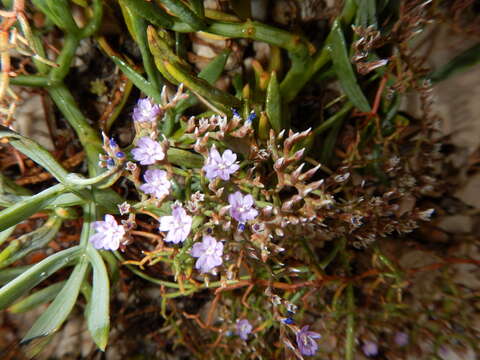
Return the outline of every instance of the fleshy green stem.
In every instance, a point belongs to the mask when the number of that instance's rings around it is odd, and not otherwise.
[[[98,154],[103,152],[100,138],[97,133],[88,123],[86,119],[79,109],[72,95],[65,85],[61,84],[47,89],[52,99],[70,124],[76,132],[78,137],[86,152],[90,175],[95,176],[99,173],[100,169],[97,163],[98,161]]]
[[[347,309],[348,313],[347,318],[346,339],[345,348],[345,360],[353,360],[355,352],[355,329],[354,331],[355,323],[355,317],[354,313],[355,309],[354,295],[353,286],[351,283],[347,288]]]
[[[49,78],[45,76],[37,75],[20,75],[13,77],[9,80],[12,85],[22,86],[39,87],[47,87],[52,85],[53,81]]]
[[[291,53],[291,59],[292,63],[291,67],[280,86],[283,100],[287,103],[291,102],[310,79],[323,67],[330,61],[330,54],[327,45],[325,45],[311,58],[298,57],[295,53]],[[355,15],[357,7],[355,1],[356,0],[347,0],[345,4],[340,18],[344,24],[349,24]],[[328,44],[328,36],[325,42],[325,44]]]
[[[64,79],[70,70],[70,66],[75,55],[76,48],[78,47],[80,40],[76,36],[71,34],[66,34],[64,42],[63,47],[60,54],[56,60],[59,65],[60,66],[51,70],[49,76],[51,80],[55,82],[59,82]]]
[[[202,31],[229,38],[246,38],[263,42],[280,47],[298,56],[308,57],[314,49],[313,45],[305,39],[297,35],[293,35],[289,32],[255,21],[248,20],[242,23],[234,22],[214,22]],[[172,30],[180,32],[190,32],[195,31],[188,24],[182,23],[176,23]]]

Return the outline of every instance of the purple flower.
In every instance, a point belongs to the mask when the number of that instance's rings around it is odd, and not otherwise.
[[[248,194],[243,197],[242,192],[238,191],[229,195],[228,199],[230,206],[230,215],[236,220],[242,223],[254,219],[258,215],[258,211],[253,208],[254,202],[252,195]]]
[[[236,325],[236,332],[237,334],[241,339],[246,341],[253,328],[252,326],[247,319],[243,319],[241,320],[237,320]]]
[[[184,241],[188,236],[190,232],[192,223],[192,217],[188,215],[184,209],[181,206],[177,205],[173,207],[171,216],[162,216],[160,219],[159,231],[169,231],[165,239],[166,242],[171,242],[176,244]]]
[[[156,120],[160,113],[161,109],[159,105],[155,104],[148,98],[139,99],[133,111],[133,120],[137,122],[152,122]]]
[[[152,170],[147,170],[144,175],[145,184],[141,185],[139,189],[148,194],[152,194],[155,198],[159,199],[169,194],[169,191],[171,186],[170,182],[167,177],[167,173],[162,170],[154,169]]]
[[[120,242],[125,234],[125,230],[123,226],[117,224],[115,219],[111,214],[107,214],[104,221],[97,221],[93,222],[92,226],[96,233],[88,239],[96,249],[115,250],[119,249]]]
[[[394,340],[396,344],[400,347],[406,346],[408,344],[409,340],[409,336],[407,333],[403,332],[397,332],[395,335]]]
[[[301,354],[305,356],[314,356],[318,348],[318,345],[315,339],[321,338],[321,335],[315,332],[308,330],[309,326],[308,325],[301,328],[296,334],[296,338],[297,344]]]
[[[131,152],[135,160],[140,162],[141,165],[149,165],[153,164],[157,161],[163,160],[165,156],[162,146],[157,142],[146,136],[139,139],[137,143],[137,147],[132,150]]]
[[[204,235],[201,243],[195,243],[191,250],[191,255],[198,258],[194,267],[199,270],[203,273],[209,272],[217,266],[221,265],[223,262],[222,256],[223,254],[223,245],[221,242],[217,242],[216,239],[208,235]]]
[[[218,177],[226,181],[230,180],[230,175],[234,173],[239,169],[239,165],[236,163],[237,157],[235,153],[228,149],[224,151],[220,157],[220,154],[214,145],[213,145],[210,150],[205,166],[203,168],[206,174],[206,176],[209,180],[213,180]]]
[[[367,341],[364,342],[362,349],[365,355],[369,357],[372,356],[376,356],[378,353],[378,346],[375,342],[367,340]]]

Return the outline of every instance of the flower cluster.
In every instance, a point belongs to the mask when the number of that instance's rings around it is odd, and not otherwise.
[[[181,204],[175,203],[172,207],[172,214],[159,217],[159,231],[167,233],[163,241],[177,244],[184,242],[191,232],[193,219]],[[237,155],[228,148],[221,154],[213,144],[210,149],[203,168],[206,177],[211,181],[218,179],[229,181],[232,175],[238,171],[240,167],[237,161]],[[223,263],[223,243],[209,235],[204,235],[202,241],[194,244],[190,251],[191,256],[197,259],[194,267],[202,273],[207,273]],[[93,228],[98,232],[90,239],[96,248],[111,249],[116,249],[121,238],[125,233],[125,229],[117,224],[112,215],[107,215],[105,222],[97,222]],[[166,159],[164,146],[149,136],[141,136],[136,142],[135,146],[131,151],[131,157],[141,165],[153,165]],[[171,184],[168,173],[164,170],[158,169],[147,169],[143,176],[143,183],[139,184],[139,189],[146,194],[160,201],[169,196],[171,188]],[[228,195],[230,216],[239,223],[239,228],[244,229],[246,222],[252,220],[258,216],[258,212],[254,207],[254,197],[249,194],[244,195],[239,190]],[[162,111],[162,107],[153,103],[149,98],[139,100],[133,112],[133,120],[137,123],[155,122]],[[119,208],[122,215],[129,213],[131,208],[128,203],[124,203]],[[132,172],[139,171],[134,163],[129,162]],[[243,338],[248,327],[246,324],[241,333]],[[187,209],[196,210],[189,201]],[[239,122],[240,118],[236,116],[234,121]],[[195,200],[198,196],[203,194],[196,193]],[[116,144],[111,144],[118,151]],[[156,135],[154,130],[152,135]]]

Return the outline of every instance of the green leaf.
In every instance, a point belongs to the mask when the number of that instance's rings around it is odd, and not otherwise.
[[[100,27],[102,22],[103,10],[103,0],[93,0],[93,7],[92,16],[88,24],[84,26],[82,30],[81,31],[81,37],[84,38],[92,36],[92,35],[98,31]]]
[[[206,27],[205,21],[198,16],[187,6],[181,1],[175,0],[157,0],[165,6],[171,13],[179,18],[183,22],[188,24],[193,30],[197,31],[202,29]]]
[[[8,312],[9,311],[16,314],[26,312],[32,310],[38,306],[46,303],[54,299],[63,287],[66,281],[59,282],[44,288],[32,294],[18,302],[8,308]]]
[[[111,59],[120,69],[129,80],[139,89],[149,97],[153,99],[157,103],[161,103],[161,98],[160,94],[157,90],[154,85],[153,85],[143,77],[123,60],[118,57],[114,55],[109,55]]]
[[[69,0],[46,0],[46,3],[49,9],[48,13],[50,18],[57,26],[70,33],[75,34],[79,33],[79,29],[72,15],[72,11],[69,4]]]
[[[34,141],[15,132],[3,126],[0,126],[0,138],[4,137],[9,138],[10,144],[44,168],[58,180],[64,183],[68,173],[55,159],[50,153],[50,152]]]
[[[159,74],[156,69],[153,58],[149,50],[146,29],[147,31],[147,25],[144,19],[134,15],[130,8],[120,1],[121,8],[129,30],[132,36],[137,43],[141,52],[144,68],[148,76],[149,82],[156,88],[157,92],[160,92],[163,85]]]
[[[333,65],[343,90],[351,102],[359,109],[364,112],[370,112],[371,108],[358,83],[353,69],[349,59],[346,43],[339,21],[336,20],[333,25],[330,35],[328,39]]]
[[[271,126],[276,132],[278,134],[284,127],[282,120],[282,114],[281,107],[282,109],[282,104],[279,85],[277,79],[276,73],[274,70],[271,74],[267,89],[266,98],[266,113]]]
[[[31,191],[23,187],[18,185],[7,177],[0,173],[0,194],[6,193],[18,195],[24,195],[28,196],[33,195]]]
[[[93,200],[95,204],[101,207],[105,210],[110,213],[118,213],[119,211],[117,205],[122,203],[126,200],[117,193],[111,189],[98,189],[94,188],[92,191],[93,196]]]
[[[311,136],[317,136],[321,134],[341,120],[351,111],[352,107],[351,103],[346,103],[341,109],[332,116],[326,120],[313,130]]]
[[[142,0],[121,0],[138,15],[147,20],[151,23],[159,27],[164,28],[169,28],[173,26],[173,18],[169,15],[162,9],[154,4],[153,2],[149,2]]]
[[[76,194],[69,192],[64,193],[60,194],[56,197],[48,204],[46,208],[49,209],[53,209],[57,207],[67,207],[81,205],[86,201],[81,197]]]
[[[56,216],[51,216],[43,226],[29,233],[25,234],[14,240],[4,249],[0,253],[0,269],[8,266],[34,251],[42,248],[50,242],[55,237],[59,230],[63,220]]]
[[[357,17],[355,22],[357,26],[361,26],[365,28],[371,25],[377,26],[377,20],[376,15],[377,17],[376,0],[356,0],[358,8],[357,13]]]
[[[237,0],[230,0],[230,4],[233,10],[237,16],[243,20],[246,20],[252,17],[252,10],[251,1]]]
[[[66,187],[61,184],[57,184],[43,191],[20,202],[16,203],[0,212],[0,232],[21,222],[40,210],[44,209],[55,197],[65,191]]]
[[[169,162],[176,165],[189,168],[199,168],[203,166],[204,161],[203,157],[199,155],[186,150],[175,148],[169,148],[167,152],[167,157]]]
[[[230,113],[230,108],[238,108],[241,104],[240,100],[228,93],[218,89],[205,80],[199,77],[191,71],[190,67],[185,61],[181,59],[171,50],[170,45],[171,40],[167,32],[163,31],[158,32],[152,27],[148,27],[147,33],[150,49],[153,55],[158,69],[168,80],[176,84],[182,83],[198,97],[201,101],[205,103],[217,112]]]
[[[219,110],[226,114],[230,113],[230,108],[239,108],[241,105],[241,101],[230,94],[222,91],[209,84],[208,82],[190,73],[183,68],[167,61],[164,61],[164,66],[171,76],[175,78],[178,82],[182,83],[204,102],[209,102],[216,112]]]
[[[32,0],[33,4],[57,26],[63,30],[70,33],[75,34],[79,34],[79,29],[74,20],[72,14],[70,7],[67,0]]]
[[[61,251],[50,256],[38,263],[34,265],[17,277],[8,283],[0,289],[0,310],[4,309],[10,305],[21,296],[29,291],[38,284],[60,269],[68,264],[81,254],[81,247],[76,246],[71,248]]]
[[[55,299],[41,316],[37,319],[32,327],[22,340],[22,343],[27,343],[34,339],[51,335],[59,329],[70,313],[76,303],[80,288],[89,264],[85,257],[81,257],[80,261],[78,262],[69,278]]]
[[[93,289],[92,296],[88,304],[87,318],[88,328],[91,335],[98,347],[103,351],[105,350],[108,340],[110,321],[109,316],[109,298],[110,288],[108,274],[102,258],[96,249],[95,249],[89,244],[87,248],[87,256],[88,256],[93,268]]]
[[[4,230],[0,232],[0,245],[4,243],[11,235],[12,234],[16,227],[15,225],[11,227]]]
[[[34,265],[26,265],[28,266],[23,266],[11,267],[6,269],[0,270],[0,285],[3,285],[14,279],[26,271]]]
[[[112,283],[116,283],[118,281],[119,277],[119,265],[117,260],[113,254],[111,252],[107,251],[101,251],[100,254],[106,263],[107,263],[110,275],[110,278]],[[167,213],[164,214],[167,215]]]
[[[326,137],[322,147],[321,157],[321,162],[326,164],[330,164],[334,154],[334,149],[343,120],[343,117],[340,117],[339,121],[336,121]]]
[[[480,62],[480,44],[476,44],[459,55],[457,56],[449,62],[427,76],[435,83],[442,81],[454,75],[465,71],[472,67]]]
[[[193,10],[198,16],[203,17],[204,17],[204,12],[205,12],[203,0],[190,0],[191,6]]]
[[[208,83],[213,85],[219,78],[223,71],[227,61],[230,54],[230,49],[225,49],[218,55],[212,60],[209,63],[203,70],[199,72],[198,77],[207,81]],[[175,112],[177,115],[182,113],[187,109],[197,104],[199,99],[193,95],[189,95],[189,97],[180,101],[175,108]]]

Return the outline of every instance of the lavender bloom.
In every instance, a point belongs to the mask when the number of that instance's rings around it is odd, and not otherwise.
[[[89,240],[96,249],[115,250],[119,249],[120,242],[125,234],[125,230],[123,226],[117,224],[115,219],[111,214],[107,214],[104,221],[96,221],[92,223],[93,228],[96,232]]]
[[[253,208],[254,202],[252,195],[248,194],[243,197],[242,192],[238,191],[229,195],[228,199],[230,206],[230,215],[236,220],[242,223],[254,219],[258,215],[258,211]]]
[[[167,173],[162,170],[154,169],[152,170],[147,170],[144,175],[145,184],[141,185],[139,189],[148,194],[152,194],[155,198],[159,199],[169,194],[169,191],[171,186],[170,182],[167,177]]]
[[[378,346],[375,342],[366,340],[364,343],[362,349],[365,355],[369,357],[374,356],[376,356],[378,353]]]
[[[396,344],[400,347],[406,346],[408,344],[409,340],[409,336],[407,333],[403,332],[397,332],[395,335],[394,340]]]
[[[161,216],[160,221],[159,231],[169,231],[165,239],[166,242],[171,242],[176,244],[184,241],[188,236],[190,232],[192,223],[192,217],[188,215],[182,207],[177,205],[173,207],[171,216]]]
[[[210,152],[205,165],[202,169],[206,172],[206,176],[209,180],[213,180],[218,177],[226,181],[230,180],[230,175],[234,173],[239,169],[239,165],[235,163],[237,159],[236,154],[229,149],[225,150],[221,156],[215,146],[213,145],[210,150]]]
[[[321,338],[321,335],[315,332],[308,330],[309,326],[308,325],[301,328],[296,334],[296,338],[297,344],[301,354],[305,356],[314,356],[318,348],[318,344],[314,339]]]
[[[199,270],[203,273],[209,272],[217,266],[221,265],[223,262],[222,256],[223,254],[223,245],[221,242],[217,242],[216,239],[208,235],[204,235],[201,243],[195,243],[191,250],[191,255],[198,258],[194,267]]]
[[[137,122],[151,122],[156,120],[160,113],[161,109],[159,105],[155,104],[148,98],[139,99],[133,111],[133,120]]]
[[[247,319],[243,319],[241,320],[237,320],[236,325],[236,332],[237,334],[241,339],[246,341],[253,328],[252,326]]]
[[[163,160],[165,156],[162,146],[157,142],[153,140],[149,137],[143,137],[138,140],[137,145],[131,152],[135,160],[140,162],[141,165],[149,165],[153,164],[157,161]]]

